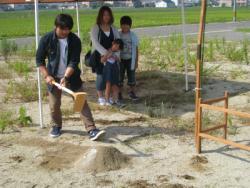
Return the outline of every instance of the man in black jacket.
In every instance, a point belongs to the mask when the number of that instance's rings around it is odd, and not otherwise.
[[[62,124],[62,116],[60,108],[61,104],[61,98],[62,90],[52,85],[52,81],[56,81],[62,85],[68,87],[74,91],[82,91],[82,81],[80,77],[81,72],[78,66],[80,61],[81,45],[81,41],[74,33],[70,32],[73,27],[73,20],[71,16],[67,14],[59,14],[55,20],[55,28],[53,31],[46,34],[41,38],[37,51],[36,56],[36,63],[40,70],[45,80],[48,85],[49,97],[49,104],[51,113],[52,125],[52,129],[50,133],[51,137],[56,137],[60,136],[61,132]],[[91,140],[96,140],[106,132],[100,130],[95,127],[95,125],[92,114],[87,102],[86,102],[80,114],[81,119],[84,121],[85,127],[89,134]],[[46,67],[45,59],[48,58],[48,62]]]

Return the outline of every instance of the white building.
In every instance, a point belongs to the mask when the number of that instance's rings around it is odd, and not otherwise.
[[[158,8],[167,8],[167,3],[165,1],[161,0],[162,1],[155,2],[155,7]]]

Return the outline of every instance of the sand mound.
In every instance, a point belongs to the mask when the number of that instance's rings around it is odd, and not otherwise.
[[[113,147],[101,146],[97,146],[89,149],[86,152],[81,158],[80,160],[75,163],[76,167],[83,169],[86,172],[99,172],[115,170],[128,166],[129,162],[129,157],[123,154],[117,149]]]

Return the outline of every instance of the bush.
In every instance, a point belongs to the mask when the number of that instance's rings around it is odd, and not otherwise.
[[[5,61],[7,61],[9,56],[13,54],[17,51],[17,44],[13,41],[9,41],[6,39],[2,39],[0,43],[0,53],[4,58]]]

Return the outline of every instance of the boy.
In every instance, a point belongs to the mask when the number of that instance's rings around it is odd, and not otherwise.
[[[124,44],[124,48],[121,52],[120,73],[120,77],[119,86],[120,86],[119,99],[122,100],[122,92],[125,73],[126,72],[128,80],[127,84],[129,87],[129,93],[128,91],[129,98],[135,101],[139,99],[136,95],[135,90],[136,83],[135,72],[138,67],[138,52],[139,54],[138,48],[139,42],[137,37],[135,33],[130,30],[132,25],[132,19],[128,16],[123,16],[120,21],[121,30],[120,32],[120,36]]]
[[[80,61],[81,45],[81,41],[74,33],[70,32],[73,27],[73,20],[71,16],[67,14],[59,14],[55,20],[55,26],[54,30],[44,35],[41,39],[36,54],[36,63],[40,70],[48,86],[50,112],[52,121],[52,129],[49,135],[54,138],[60,136],[62,127],[62,115],[60,107],[61,105],[61,99],[62,91],[58,88],[53,85],[52,82],[55,81],[59,83],[63,86],[67,86],[74,91],[82,91],[82,81],[80,77],[80,69],[77,67]],[[86,101],[80,114],[80,116],[84,123],[87,131],[91,140],[96,140],[101,137],[105,132],[96,128],[92,114],[87,102]],[[48,59],[47,66],[45,61],[46,57]]]
[[[118,99],[119,87],[118,88],[119,82],[119,66],[117,62],[119,61],[119,60],[115,54],[121,50],[123,49],[123,43],[121,39],[116,39],[112,42],[112,46],[107,55],[107,60],[105,63],[104,69],[103,70],[103,74],[106,85],[105,95],[106,105],[111,106],[112,105],[114,100],[114,104],[119,105],[117,106],[122,106]],[[112,95],[113,99],[112,101],[110,97],[111,92],[112,90]]]

